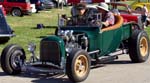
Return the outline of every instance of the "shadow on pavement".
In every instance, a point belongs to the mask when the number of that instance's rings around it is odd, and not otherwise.
[[[0,76],[9,76],[5,73],[0,71]]]
[[[36,78],[31,81],[33,83],[74,83],[72,82],[67,78],[63,78],[66,76],[63,74],[44,74],[40,73],[42,74],[38,73],[32,73],[26,72],[26,73],[19,75],[22,77],[34,78]]]
[[[65,76],[67,75],[61,74],[49,74],[45,73],[43,74],[44,73],[30,72],[24,72],[18,75],[15,75],[15,77],[16,77],[31,78],[31,82],[34,83],[74,83],[70,81],[68,77]],[[91,70],[94,69],[98,68],[105,67],[108,65],[112,65],[116,64],[114,65],[119,64],[135,64],[133,63],[129,60],[117,60],[115,61],[110,62],[103,64],[99,64],[93,65],[91,66]],[[2,71],[0,71],[0,76],[10,76],[12,75],[8,75],[6,74]]]
[[[108,64],[116,64],[114,65],[119,64],[136,64],[134,63],[133,63],[129,60],[118,60],[120,61],[115,61],[107,63]]]
[[[15,75],[15,77],[22,77],[27,78],[31,78],[31,82],[34,83],[74,83],[72,82],[67,78],[63,78],[66,76],[63,74],[47,74],[33,73],[25,72],[18,75]],[[12,75],[7,75],[7,74],[1,71],[0,72],[0,76],[10,76]],[[13,76],[14,78],[14,75]],[[33,78],[35,79],[32,79]]]
[[[107,63],[103,62],[105,63],[100,63],[92,65],[91,68],[92,69],[103,67],[107,66],[108,65],[115,65],[119,64],[117,65],[122,64],[135,64],[137,63],[133,63],[129,60],[115,60],[117,61],[105,62]]]

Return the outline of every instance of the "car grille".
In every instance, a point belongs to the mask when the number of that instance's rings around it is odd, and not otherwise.
[[[59,64],[61,60],[60,57],[60,49],[58,43],[53,41],[42,41],[40,45],[41,46],[40,51],[40,60],[43,62],[51,62],[55,64]]]

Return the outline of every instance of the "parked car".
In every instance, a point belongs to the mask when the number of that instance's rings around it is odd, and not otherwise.
[[[66,2],[69,4],[76,4],[81,2],[90,3],[94,3],[107,2],[113,2],[117,0],[64,0]],[[59,0],[61,1],[63,1],[63,0]],[[57,0],[57,1],[58,1],[58,0]]]
[[[135,0],[134,3],[131,4],[131,8],[138,11],[141,11],[144,5],[147,5],[145,6],[149,9],[147,10],[150,10],[150,0]]]
[[[144,62],[148,59],[150,52],[150,47],[149,38],[147,34],[137,23],[129,22],[123,24],[123,20],[122,16],[118,15],[115,16],[116,21],[114,25],[107,27],[103,28],[93,24],[91,27],[89,24],[75,25],[69,25],[61,24],[65,26],[59,26],[57,27],[55,35],[51,35],[44,38],[40,41],[40,50],[39,59],[35,54],[35,50],[36,46],[34,43],[30,43],[28,49],[32,54],[30,59],[26,62],[26,55],[24,49],[20,46],[16,44],[12,44],[5,47],[2,52],[1,57],[1,66],[4,72],[11,75],[15,75],[25,71],[33,72],[46,73],[50,74],[56,73],[67,74],[71,81],[75,82],[80,82],[85,80],[88,76],[91,68],[90,69],[90,65],[95,66],[91,63],[95,62],[95,64],[103,63],[109,61],[113,61],[111,60],[117,59],[118,54],[116,54],[112,55],[112,53],[123,50],[126,50],[126,52],[120,52],[123,53],[129,54],[131,61],[135,63],[140,63]],[[98,18],[94,20],[97,22],[101,22],[102,21]],[[127,18],[125,19],[129,19],[131,18]]]
[[[52,1],[54,0],[41,0],[42,7],[45,9],[50,9],[55,7],[57,5]]]
[[[25,14],[30,14],[31,13],[31,9],[30,2],[27,0],[0,0],[0,5],[3,5],[4,9],[5,7],[6,12],[11,14],[13,16],[23,16]]]
[[[66,2],[68,3],[71,3],[71,4],[76,4],[81,2],[85,2],[85,3],[100,3],[100,2],[110,2],[111,0],[67,0]],[[63,1],[63,0],[60,0],[60,1]],[[58,0],[57,0],[58,1]],[[65,1],[65,0],[64,0]]]
[[[36,7],[35,7],[37,11],[37,12],[42,10],[47,9],[54,8],[56,6],[52,0],[30,0],[31,4],[35,4]]]
[[[140,11],[132,9],[131,8],[128,4],[117,2],[110,2],[112,3],[107,3],[109,6],[111,10],[116,9],[118,10],[121,15],[124,19],[125,23],[127,21],[135,21],[141,26],[142,26],[142,22],[141,17],[142,11]],[[150,15],[148,15],[148,18],[146,20],[146,25],[147,27],[150,23]],[[124,18],[128,17],[128,19],[130,16],[130,19],[129,19],[128,20]]]
[[[10,39],[11,37],[16,36],[12,33],[14,32],[8,24],[5,18],[5,16],[3,12],[2,8],[0,8],[0,20],[1,18],[0,23],[0,44],[2,44],[7,43]]]

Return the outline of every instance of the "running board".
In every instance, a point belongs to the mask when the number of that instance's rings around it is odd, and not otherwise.
[[[22,67],[22,71],[26,72],[30,72],[41,73],[65,73],[65,69],[63,69],[56,65],[48,63],[46,64],[40,64],[43,62],[37,62],[35,63],[27,64],[23,66]]]
[[[118,59],[118,56],[124,54],[122,51],[123,50],[118,50],[118,51],[111,53],[106,56],[99,57],[96,61],[96,63],[102,64],[114,61],[116,59]]]
[[[26,66],[26,71],[29,72],[42,73],[65,73],[64,70],[60,69],[50,69],[46,68],[48,69],[40,67]]]

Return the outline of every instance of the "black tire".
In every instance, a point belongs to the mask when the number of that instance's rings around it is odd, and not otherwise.
[[[71,53],[70,52],[69,56],[67,56],[66,71],[67,74],[70,80],[74,82],[79,82],[84,81],[87,77],[90,71],[90,64],[91,64],[89,55],[84,50],[78,49],[73,49]],[[81,69],[79,69],[79,67],[84,67]]]
[[[3,49],[1,56],[1,66],[4,72],[11,75],[15,75],[21,73],[21,63],[23,65],[24,62],[26,58],[25,55],[25,53],[22,47],[19,46],[14,44],[10,44],[12,45],[9,45]]]
[[[146,32],[142,30],[137,30],[133,31],[132,35],[129,40],[129,55],[132,61],[132,62],[137,63],[144,62],[148,59],[149,55],[149,50],[150,52],[149,48],[150,44],[149,46],[149,40],[148,36]]]
[[[11,15],[14,16],[21,16],[19,17],[23,16],[23,15],[22,11],[18,8],[14,8],[13,10],[12,8]]]
[[[132,24],[132,29],[135,30],[142,30],[144,28],[141,28],[138,24],[134,23],[136,24]]]

